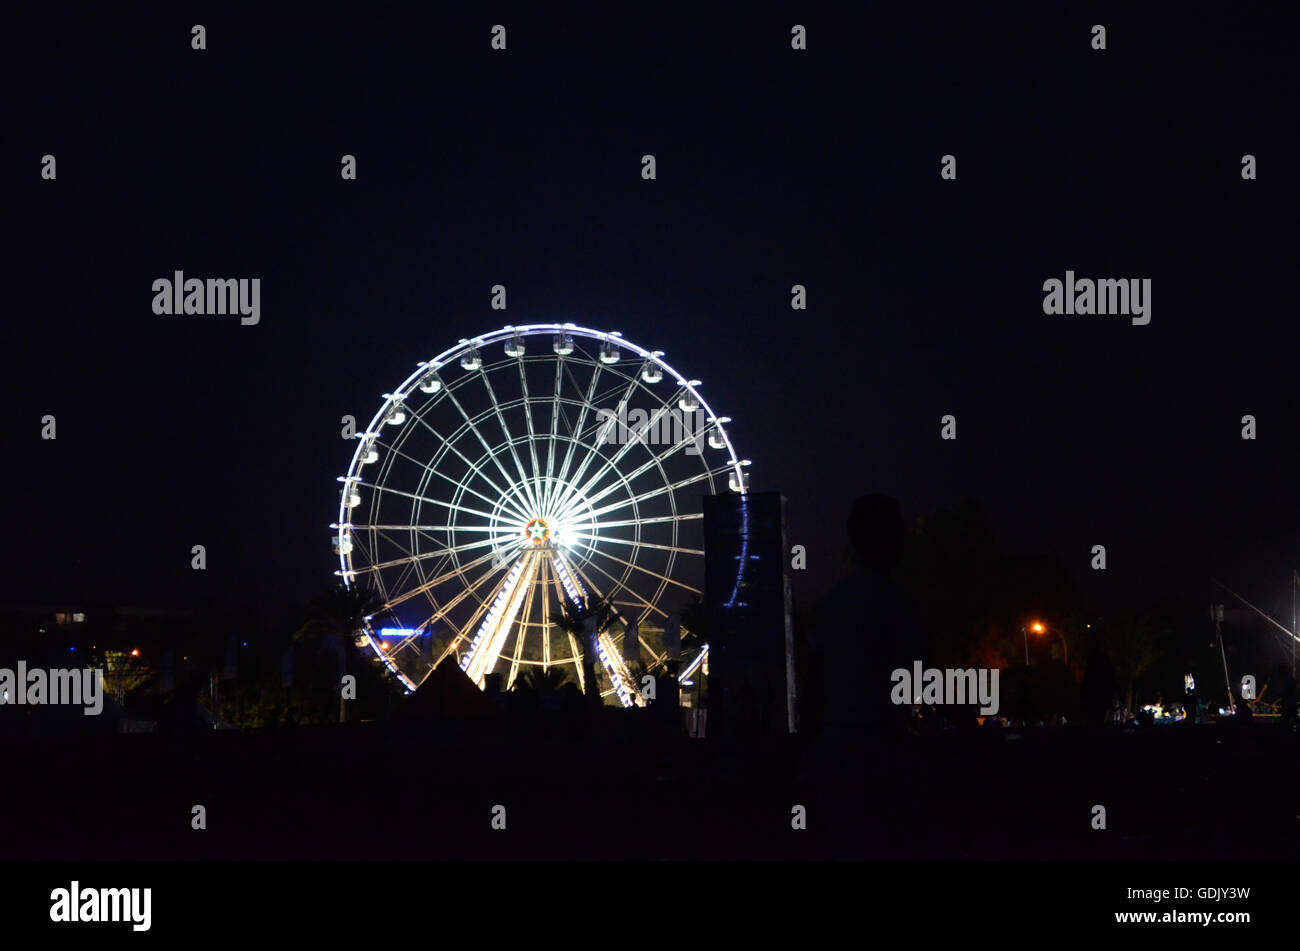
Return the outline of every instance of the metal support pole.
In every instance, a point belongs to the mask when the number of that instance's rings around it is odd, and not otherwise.
[[[1235,702],[1230,678],[1226,662],[1226,654],[1221,633],[1221,623],[1223,619],[1223,605],[1212,605],[1212,614],[1214,618],[1217,639],[1219,644],[1225,677],[1225,685],[1227,689],[1229,701],[1229,708],[1235,712]]]

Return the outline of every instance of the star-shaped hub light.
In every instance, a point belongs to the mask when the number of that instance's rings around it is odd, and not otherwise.
[[[526,525],[524,533],[526,538],[534,545],[541,545],[546,543],[550,537],[550,529],[546,522],[540,518],[535,518]]]

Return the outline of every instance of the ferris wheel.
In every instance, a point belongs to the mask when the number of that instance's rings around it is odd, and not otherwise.
[[[385,627],[367,622],[359,638],[411,691],[439,664],[455,663],[481,688],[490,673],[502,674],[506,690],[531,670],[557,669],[584,688],[580,641],[561,624],[563,616],[599,598],[614,608],[613,619],[597,636],[599,690],[611,703],[641,704],[630,662],[652,668],[666,657],[665,630],[674,630],[682,604],[701,594],[703,578],[702,496],[723,491],[746,493],[748,460],[738,459],[725,426],[699,392],[700,380],[688,379],[664,361],[662,352],[645,350],[613,331],[602,332],[567,324],[539,324],[506,328],[464,340],[416,368],[384,401],[359,440],[343,483],[337,523],[331,524],[343,582],[373,588],[384,601]]]

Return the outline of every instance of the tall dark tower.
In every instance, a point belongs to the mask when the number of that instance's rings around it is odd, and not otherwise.
[[[709,736],[771,736],[794,732],[797,727],[790,583],[787,568],[788,549],[785,533],[785,499],[780,493],[730,493],[704,498],[705,604],[709,627]]]

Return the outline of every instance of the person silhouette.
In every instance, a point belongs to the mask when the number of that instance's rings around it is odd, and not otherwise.
[[[919,659],[915,623],[909,618],[901,597],[888,576],[902,552],[902,520],[896,500],[882,495],[869,495],[856,500],[848,520],[848,530],[856,560],[853,570],[826,595],[808,640],[819,662],[819,727],[823,734],[843,737],[881,731],[904,720],[891,701],[891,672],[901,666],[910,671],[912,662]]]
[[[903,523],[896,499],[875,493],[857,499],[846,524],[855,559],[853,570],[824,597],[807,637],[813,656],[813,718],[816,734],[812,744],[813,780],[825,790],[845,836],[835,839],[842,850],[862,848],[854,813],[865,808],[870,775],[886,774],[896,744],[904,738],[911,715],[911,704],[894,704],[891,673],[900,667],[911,673],[913,661],[923,660],[918,637],[919,625],[888,576],[902,552]]]

